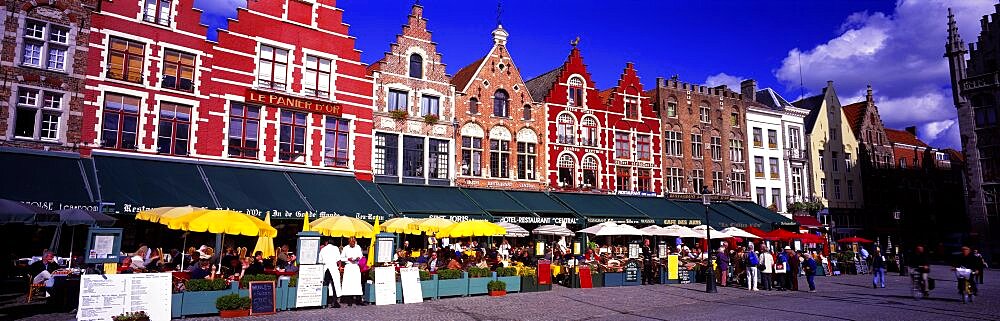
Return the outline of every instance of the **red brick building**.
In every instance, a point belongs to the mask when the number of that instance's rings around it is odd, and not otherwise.
[[[458,127],[456,146],[460,151],[456,156],[456,185],[464,187],[482,187],[527,190],[542,190],[547,185],[546,170],[545,138],[540,136],[545,132],[544,111],[536,111],[537,107],[507,49],[506,44],[509,33],[499,25],[493,32],[493,46],[484,57],[459,70],[451,80],[456,89],[455,116]]]
[[[867,167],[892,167],[894,163],[893,150],[890,142],[887,138],[887,132],[881,119],[874,101],[872,88],[869,84],[864,102],[863,101],[843,106],[843,110],[849,122],[852,130],[860,144],[857,159],[863,170]],[[848,157],[845,161],[851,161]]]
[[[545,177],[552,188],[571,191],[594,191],[599,192],[611,190],[614,172],[608,170],[607,161],[610,150],[610,141],[607,136],[607,108],[588,71],[578,48],[574,46],[566,60],[560,67],[529,80],[526,84],[533,99],[542,103],[545,119],[545,138],[548,162]]]
[[[80,140],[81,115],[85,109],[82,97],[78,95],[84,88],[83,78],[87,71],[87,53],[91,29],[89,17],[97,1],[90,0],[80,1],[12,1],[1,1],[3,16],[0,20],[0,27],[6,31],[3,36],[0,54],[0,74],[3,78],[3,84],[0,88],[0,146],[25,148],[30,149],[75,152]]]
[[[384,57],[371,65],[368,70],[376,81],[372,164],[376,182],[444,185],[450,185],[454,175],[454,127],[450,124],[454,118],[454,90],[445,71],[445,66],[427,27],[427,21],[422,15],[424,8],[419,5],[413,5],[406,24]]]
[[[632,195],[651,194],[659,195],[662,191],[663,179],[661,172],[662,163],[661,158],[661,120],[652,107],[652,99],[644,91],[632,63],[628,63],[615,87],[601,92],[601,96],[607,107],[607,117],[608,131],[606,137],[611,143],[607,146],[613,146],[613,153],[609,152],[607,168],[614,178],[612,182],[613,188],[618,194]]]
[[[93,15],[86,99],[90,107],[84,114],[84,142],[97,153],[137,153],[169,159],[200,159],[354,173],[359,177],[370,179],[373,85],[342,19],[343,11],[334,7],[334,1],[250,1],[228,25],[228,30],[220,30],[217,42],[205,41],[206,27],[200,23],[200,10],[192,9],[192,0],[170,1],[151,0],[104,2],[101,11]]]

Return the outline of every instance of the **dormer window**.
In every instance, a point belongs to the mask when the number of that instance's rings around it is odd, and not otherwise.
[[[625,113],[625,117],[631,119],[639,119],[638,101],[635,97],[626,97],[624,101]]]
[[[165,26],[169,26],[170,24],[171,0],[145,0],[143,12],[144,14],[143,20],[147,22],[153,23]]]
[[[569,79],[568,100],[567,105],[572,106],[582,106],[583,102],[583,81],[577,77]]]
[[[493,115],[497,117],[501,117],[505,118],[509,117],[509,96],[507,92],[501,89],[495,92],[494,97],[494,102]]]
[[[409,77],[414,78],[419,78],[417,79],[423,78],[423,57],[415,53],[410,55],[409,62]]]

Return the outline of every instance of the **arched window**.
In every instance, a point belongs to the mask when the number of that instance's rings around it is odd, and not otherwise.
[[[471,99],[470,97],[468,109],[470,114],[478,114],[478,112],[479,102],[477,98],[473,97]]]
[[[596,157],[592,156],[587,156],[582,160],[583,180],[584,187],[591,188],[597,188],[597,181],[598,161]]]
[[[509,116],[509,95],[504,89],[500,89],[495,92],[494,97],[494,102],[493,115],[499,117],[505,117],[505,118]]]
[[[526,104],[526,105],[523,106],[523,112],[522,110],[523,116],[523,120],[532,120],[532,108],[531,106]]]
[[[571,155],[567,154],[564,154],[559,157],[557,164],[558,170],[558,182],[560,187],[573,187],[574,185],[575,161]]]
[[[423,78],[423,59],[419,54],[413,53],[409,59],[409,76],[413,78]]]
[[[557,142],[561,144],[574,144],[575,142],[574,135],[575,129],[575,121],[571,115],[567,114],[560,114],[557,118]]]
[[[583,94],[584,88],[582,79],[578,77],[574,77],[569,79],[568,85],[568,100],[567,105],[572,106],[583,106]]]
[[[599,130],[597,121],[592,117],[584,117],[581,123],[582,137],[582,144],[586,146],[598,146],[599,134]]]

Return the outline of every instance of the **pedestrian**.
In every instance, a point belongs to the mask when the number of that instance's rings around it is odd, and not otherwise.
[[[760,263],[759,258],[754,248],[754,244],[752,242],[748,244],[747,259],[747,263],[746,267],[748,284],[748,290],[753,291],[758,291],[759,272],[758,267]]]
[[[880,251],[880,247],[875,247],[874,252],[871,257],[871,266],[873,274],[873,288],[879,288],[877,287],[885,288],[885,275],[886,265],[885,258]]]
[[[654,265],[652,253],[652,249],[650,245],[650,241],[647,237],[644,241],[643,245],[641,249],[641,255],[643,263],[643,268],[642,283],[648,285],[652,285],[654,280],[655,273],[653,267]]]
[[[341,275],[339,267],[339,263],[341,259],[341,251],[337,246],[330,243],[330,240],[326,239],[322,247],[319,252],[319,256],[318,263],[323,264],[324,268],[324,278],[323,285],[329,289],[328,294],[327,305],[336,308],[340,308],[339,299],[341,291]]]
[[[816,273],[817,265],[816,261],[810,254],[806,253],[802,253],[803,263],[803,269],[804,269],[809,287],[809,292],[811,293],[816,292],[816,289],[814,279]]]
[[[762,250],[758,258],[760,263],[758,268],[762,269],[761,278],[761,284],[764,290],[768,291],[772,290],[772,275],[774,272],[774,264],[775,262],[773,254],[771,252],[770,248],[766,246],[762,246]]]
[[[717,256],[719,276],[718,280],[720,286],[727,286],[728,276],[728,271],[730,260],[729,256],[726,253],[725,247],[720,247]]]
[[[800,271],[800,266],[801,262],[799,256],[788,245],[785,248],[787,254],[788,262],[786,277],[789,290],[794,291],[798,291],[798,278]]]
[[[976,282],[979,284],[983,284],[984,280],[984,270],[988,268],[988,264],[984,258],[980,253],[978,249],[973,251],[973,255],[978,258],[980,262],[979,269],[973,277],[975,283]]]
[[[790,281],[787,275],[791,272],[790,264],[790,260],[788,256],[788,251],[791,247],[785,246],[783,250],[778,253],[777,258],[777,262],[775,266],[775,273],[777,274],[777,278],[776,282],[780,290],[790,290]]]

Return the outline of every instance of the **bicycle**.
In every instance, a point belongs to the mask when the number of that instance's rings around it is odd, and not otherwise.
[[[928,286],[923,278],[921,273],[911,273],[911,293],[914,299],[918,300],[929,297],[929,293]]]
[[[974,294],[972,290],[972,286],[971,281],[972,270],[967,268],[959,267],[955,269],[955,271],[959,288],[959,293],[962,299],[962,303],[969,303],[973,302]]]

